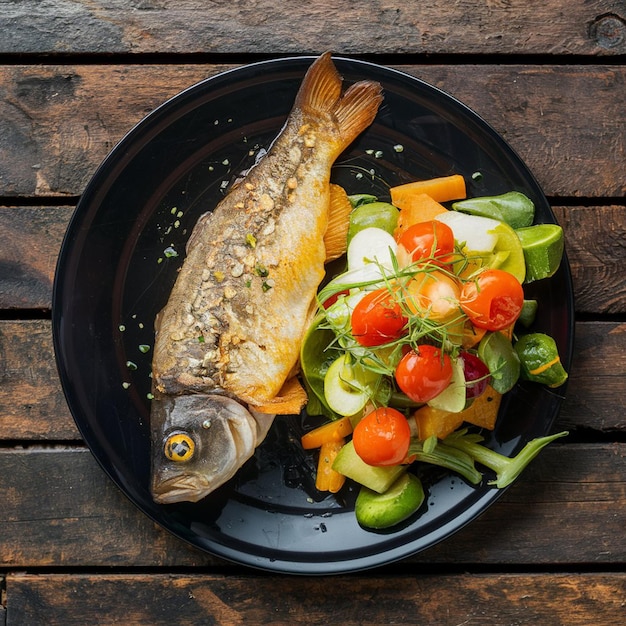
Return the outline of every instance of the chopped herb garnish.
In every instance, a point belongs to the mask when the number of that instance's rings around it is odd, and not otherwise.
[[[152,400],[154,399],[154,395],[151,393],[147,393],[146,395],[147,399]]]
[[[120,332],[124,332],[126,329],[125,325],[121,324],[118,327],[118,328]]]
[[[137,365],[133,362],[131,361],[127,361],[126,364],[127,368],[132,371],[134,371],[138,369]]]
[[[140,352],[145,353],[146,353],[150,350],[150,346],[145,344],[140,344],[139,347]]]
[[[261,264],[257,264],[255,267],[255,272],[258,276],[262,277],[266,277],[269,275],[269,271],[265,266]]]
[[[124,389],[128,389],[130,387],[131,383],[127,382],[123,382],[122,385],[122,386]]]
[[[203,335],[199,335],[201,336],[198,336],[198,342],[201,343],[205,343],[205,337]]]
[[[272,287],[273,285],[267,282],[268,281],[263,281],[262,286],[262,290],[265,292],[269,291]]]
[[[178,257],[178,253],[171,245],[164,250],[164,254],[166,258],[171,258]]]
[[[246,244],[250,247],[255,249],[257,241],[256,238],[252,233],[248,233],[247,235],[246,233]]]

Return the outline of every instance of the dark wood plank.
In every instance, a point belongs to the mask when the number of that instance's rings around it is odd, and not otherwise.
[[[269,624],[280,626],[327,624],[436,624],[440,626],[479,623],[483,625],[522,624],[615,625],[623,623],[625,574],[464,574],[440,576],[428,574],[344,577],[314,578],[302,577],[195,575],[52,575],[10,574],[7,580],[7,615],[10,624],[41,624],[65,626],[120,623],[156,626],[174,621],[195,624]]]
[[[0,321],[0,439],[9,440],[47,439],[58,440],[81,440],[66,404],[56,369],[50,322],[33,320],[18,322]]]
[[[163,101],[196,82],[227,68],[223,65],[173,66],[69,66],[0,66],[0,115],[3,130],[0,139],[0,196],[79,195],[102,160],[129,129]],[[626,169],[620,139],[626,132],[626,103],[622,95],[626,74],[625,66],[504,66],[414,65],[401,68],[449,92],[466,103],[493,125],[511,144],[534,172],[549,196],[621,197],[625,194]],[[575,93],[575,98],[561,95]]]
[[[73,209],[69,207],[10,207],[0,209],[0,229],[6,242],[11,242],[11,245],[4,245],[0,251],[0,309],[51,309],[52,289],[58,254]]]
[[[66,405],[56,372],[49,321],[0,321],[0,440],[81,440]],[[626,395],[626,325],[612,322],[582,322],[577,324],[574,355],[566,397],[559,420],[560,427],[567,429],[590,429],[608,433],[626,428],[626,424],[621,399]]]
[[[586,428],[585,423],[593,424],[592,428],[602,431],[624,430],[626,426],[626,417],[623,410],[623,392],[621,388],[626,380],[626,324],[620,323],[598,322],[600,323],[580,323],[576,325],[573,361],[566,394],[559,421],[562,426],[569,429]]]
[[[626,294],[626,281],[623,269],[626,263],[626,205],[605,207],[555,207],[555,213],[565,232],[566,248],[572,272],[576,311],[582,313],[620,314],[625,312]]]
[[[337,0],[331,7],[323,0],[311,0],[304,4],[277,3],[265,0],[252,4],[238,0],[206,4],[200,0],[123,3],[109,0],[71,2],[66,0],[42,4],[34,0],[23,0],[4,7],[0,22],[0,32],[12,34],[1,39],[0,52],[33,53],[83,52],[88,53],[288,53],[319,52],[328,49],[351,54],[378,53],[515,54],[581,54],[598,55],[623,54],[626,50],[624,35],[624,6],[617,0],[593,0],[564,6],[562,0],[547,0],[539,4],[516,0],[499,3],[429,1],[416,3],[355,3],[348,0]]]
[[[160,567],[225,565],[222,561],[191,548],[156,526],[127,500],[104,474],[88,451],[80,449],[0,449],[0,496],[3,506],[0,510],[0,567],[23,568],[43,567],[140,566]],[[622,536],[626,517],[626,446],[622,444],[565,444],[550,446],[533,462],[522,476],[487,512],[449,539],[407,561],[417,564],[531,564],[538,565],[575,563],[618,564],[626,560],[626,544],[615,539]]]
[[[568,258],[572,271],[577,312],[593,314],[619,314],[626,311],[626,284],[623,268],[626,263],[626,248],[622,243],[626,238],[626,206],[568,207],[558,206],[553,209],[565,232]],[[0,309],[49,309],[51,305],[53,277],[60,245],[72,212],[72,207],[0,207],[0,229],[13,244],[0,249]]]

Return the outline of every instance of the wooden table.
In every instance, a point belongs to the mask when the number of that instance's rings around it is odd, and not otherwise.
[[[626,3],[616,0],[565,1],[365,2],[310,0],[305,3],[179,0],[0,1],[0,624],[289,624],[619,624],[626,623],[626,163]],[[275,56],[319,53],[326,49],[405,70],[456,96],[480,114],[503,135],[536,175],[564,228],[576,296],[576,340],[568,394],[555,428],[571,434],[545,451],[503,498],[473,523],[439,545],[396,564],[352,575],[311,578],[268,574],[239,567],[186,546],[140,513],[102,472],[81,439],[66,405],[55,367],[51,333],[51,289],[58,250],[73,209],[100,162],[129,129],[156,106],[193,83],[231,67]]]

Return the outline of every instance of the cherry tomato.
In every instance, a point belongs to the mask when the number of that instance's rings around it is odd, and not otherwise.
[[[351,315],[352,333],[357,342],[364,346],[377,346],[397,339],[404,334],[407,321],[398,302],[394,299],[393,294],[384,288],[367,293],[356,305]]]
[[[400,361],[395,372],[395,379],[401,390],[412,400],[416,402],[427,402],[439,394],[450,384],[453,372],[450,358],[437,347],[425,344],[407,352]]]
[[[476,398],[484,393],[490,381],[490,372],[486,364],[477,356],[472,353],[463,350],[459,355],[463,363],[464,375],[466,383],[466,399],[468,400]]]
[[[487,269],[480,273],[476,278],[465,283],[462,288],[459,303],[461,307],[475,326],[492,331],[501,330],[510,326],[516,321],[522,309],[524,297],[523,288],[517,279],[511,274],[505,271],[497,269]]]
[[[407,305],[412,312],[423,317],[427,316],[434,321],[444,323],[454,318],[458,318],[460,314],[459,305],[459,299],[461,292],[460,283],[448,274],[439,270],[418,272],[412,280],[407,285],[408,296],[406,300]]]
[[[394,408],[380,407],[362,418],[356,426],[353,432],[353,441],[355,450],[361,459],[369,465],[378,466],[388,466],[400,464],[406,460],[411,434],[409,425],[405,416]]]
[[[454,251],[454,235],[452,230],[448,225],[436,220],[416,223],[405,230],[398,241],[399,246],[403,247],[410,256],[414,263],[426,259],[432,259],[434,263],[443,264],[449,263],[453,260],[451,255]]]

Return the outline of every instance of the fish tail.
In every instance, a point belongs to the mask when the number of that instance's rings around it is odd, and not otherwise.
[[[381,85],[374,81],[361,81],[351,85],[342,96],[342,79],[331,59],[331,52],[326,52],[318,58],[308,70],[297,96],[295,105],[304,112],[327,114],[333,116],[337,124],[339,135],[339,152],[343,151],[357,136],[373,122],[383,98]]]

